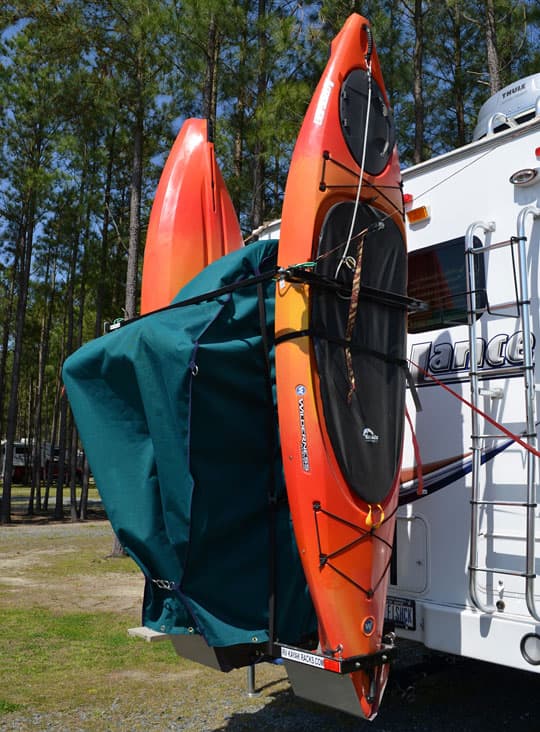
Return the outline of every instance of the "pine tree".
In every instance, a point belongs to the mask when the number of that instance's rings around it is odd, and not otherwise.
[[[27,25],[5,41],[3,50],[13,63],[4,66],[0,81],[4,106],[3,130],[6,184],[2,192],[4,200],[3,208],[12,211],[13,219],[17,221],[15,248],[15,261],[17,265],[15,318],[13,332],[13,351],[6,430],[6,456],[2,503],[2,522],[10,522],[13,443],[16,437],[23,342],[36,224],[46,204],[47,193],[53,179],[51,140],[58,123],[56,106],[59,98],[58,75],[48,66],[45,70],[41,59],[48,54],[46,39],[39,28]],[[11,201],[19,202],[14,206]]]

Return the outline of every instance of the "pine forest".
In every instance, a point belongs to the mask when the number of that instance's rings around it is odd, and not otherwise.
[[[31,487],[27,512],[34,515],[48,509],[59,519],[68,503],[72,520],[85,519],[88,470],[62,385],[61,369],[64,359],[84,343],[104,333],[104,324],[138,313],[142,261],[148,218],[161,170],[182,122],[191,117],[208,118],[213,131],[216,154],[246,238],[265,222],[279,218],[288,165],[304,112],[328,56],[329,44],[351,11],[370,19],[393,109],[402,166],[409,166],[469,142],[480,105],[501,87],[540,70],[540,7],[537,0],[187,0],[5,0],[0,11],[0,236],[0,426],[3,480],[1,522],[11,522],[12,483],[24,479]],[[27,445],[27,469],[23,477],[13,475],[14,456],[19,445]],[[57,466],[55,473],[43,471],[45,452]]]

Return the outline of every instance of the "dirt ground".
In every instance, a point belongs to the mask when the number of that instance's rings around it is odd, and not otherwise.
[[[107,556],[109,544],[112,550],[113,534],[107,521],[96,521],[82,524],[51,524],[46,527],[40,524],[16,524],[4,527],[0,531],[0,585],[4,587],[3,605],[9,605],[9,598],[16,606],[20,592],[24,589],[25,597],[27,602],[51,609],[61,606],[65,612],[88,611],[108,611],[133,615],[139,614],[144,583],[143,576],[129,558],[113,559]],[[63,555],[66,567],[77,566],[80,556],[80,534],[94,543],[97,536],[102,540],[103,555],[86,559],[91,562],[109,563],[113,569],[116,562],[128,563],[133,566],[133,572],[126,575],[124,571],[101,571],[97,574],[87,574],[74,571],[66,572],[65,576],[51,577],[47,570],[52,566],[51,559]],[[77,538],[77,544],[69,545],[69,537]],[[44,542],[51,544],[50,548],[44,548]],[[84,557],[80,564],[85,565]]]

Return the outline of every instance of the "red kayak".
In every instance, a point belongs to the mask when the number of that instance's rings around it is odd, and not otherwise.
[[[210,263],[243,245],[243,240],[238,220],[230,197],[215,158],[214,144],[209,137],[207,120],[189,118],[184,124],[173,146],[162,173],[151,212],[145,248],[142,280],[141,313],[146,313],[169,305],[180,289]]]
[[[294,151],[285,192],[278,259],[282,271],[276,294],[276,375],[280,434],[287,491],[298,547],[319,621],[319,655],[285,650],[282,656],[299,664],[339,672],[342,677],[337,694],[346,697],[345,684],[349,686],[359,715],[369,719],[376,715],[388,676],[388,648],[383,639],[384,613],[399,486],[405,394],[406,282],[407,265],[400,172],[392,116],[368,20],[354,13],[332,43],[331,56],[305,116]],[[316,699],[326,685],[321,684],[311,697]],[[335,705],[353,712],[350,703]]]

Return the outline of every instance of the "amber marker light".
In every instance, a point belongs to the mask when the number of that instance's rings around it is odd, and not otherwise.
[[[409,224],[416,224],[429,219],[430,215],[429,208],[424,205],[412,209],[406,212],[406,216]]]

